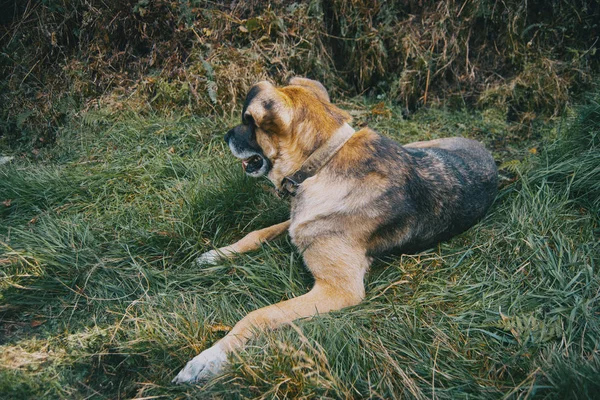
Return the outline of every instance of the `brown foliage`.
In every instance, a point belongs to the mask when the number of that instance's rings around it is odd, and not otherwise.
[[[173,0],[55,0],[22,2],[15,0],[2,0],[2,6],[9,11],[0,21],[0,79],[0,134],[9,133],[11,138],[50,141],[61,124],[77,110],[100,100],[117,108],[125,106],[141,110],[166,111],[177,109],[219,115],[232,112],[251,83],[267,78],[282,82],[297,74],[320,80],[334,93],[379,95],[401,103],[408,109],[440,102],[458,107],[498,105],[505,108],[509,118],[519,119],[559,114],[572,92],[584,87],[597,71],[600,6],[596,0],[535,0],[435,1],[420,0],[398,1],[345,0],[296,2]]]

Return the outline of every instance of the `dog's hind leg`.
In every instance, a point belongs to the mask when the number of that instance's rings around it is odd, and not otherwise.
[[[206,252],[197,258],[195,262],[200,265],[208,265],[215,264],[224,259],[232,258],[235,254],[239,254],[255,250],[260,248],[261,244],[274,239],[286,232],[290,225],[290,220],[265,228],[251,232],[242,239],[231,245]]]
[[[253,311],[240,320],[226,336],[214,345],[191,360],[186,365],[173,380],[174,383],[191,383],[206,379],[222,371],[227,363],[227,354],[243,347],[256,330],[273,329],[299,318],[304,318],[358,304],[364,297],[364,275],[371,261],[358,246],[353,246],[337,237],[311,246],[303,254],[306,265],[315,274],[315,284],[311,291],[301,296]]]

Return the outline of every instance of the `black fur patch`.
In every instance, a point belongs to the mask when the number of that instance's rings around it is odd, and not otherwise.
[[[475,152],[437,148],[406,148],[385,137],[376,136],[367,143],[363,143],[361,147],[366,150],[360,162],[347,167],[336,169],[341,179],[347,176],[364,180],[364,190],[368,190],[370,173],[385,177],[389,180],[388,188],[368,206],[382,216],[367,241],[367,251],[369,255],[380,255],[388,253],[411,253],[421,251],[464,231],[473,225],[483,217],[495,198],[497,183],[497,174],[492,157],[482,148]]]

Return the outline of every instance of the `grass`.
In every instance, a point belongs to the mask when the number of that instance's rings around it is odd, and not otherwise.
[[[187,360],[216,341],[248,311],[307,292],[313,281],[287,238],[264,246],[261,250],[213,267],[197,268],[190,261],[199,253],[231,242],[252,230],[285,219],[288,205],[275,197],[265,181],[246,178],[221,139],[232,120],[177,115],[165,116],[96,110],[74,120],[61,131],[56,145],[42,149],[35,160],[20,149],[1,147],[17,159],[0,167],[0,393],[7,398],[389,398],[594,398],[600,390],[597,378],[600,371],[599,235],[598,130],[600,107],[594,100],[552,129],[535,128],[529,142],[519,141],[501,114],[490,111],[474,114],[431,109],[404,121],[398,108],[355,101],[344,106],[354,113],[357,125],[365,123],[403,142],[458,134],[483,140],[503,165],[503,188],[489,216],[470,231],[425,253],[376,261],[366,281],[367,297],[360,305],[257,336],[248,349],[233,358],[231,370],[203,386],[172,386],[169,381]]]

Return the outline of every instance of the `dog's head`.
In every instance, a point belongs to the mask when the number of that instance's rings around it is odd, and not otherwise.
[[[319,82],[302,78],[292,78],[287,86],[279,88],[266,81],[260,82],[251,88],[246,98],[242,113],[242,123],[229,131],[224,137],[234,156],[242,160],[242,165],[247,175],[255,177],[267,175],[274,184],[278,185],[283,177],[296,171],[305,159],[320,146],[339,128],[351,119],[347,113],[333,105],[325,88]]]

